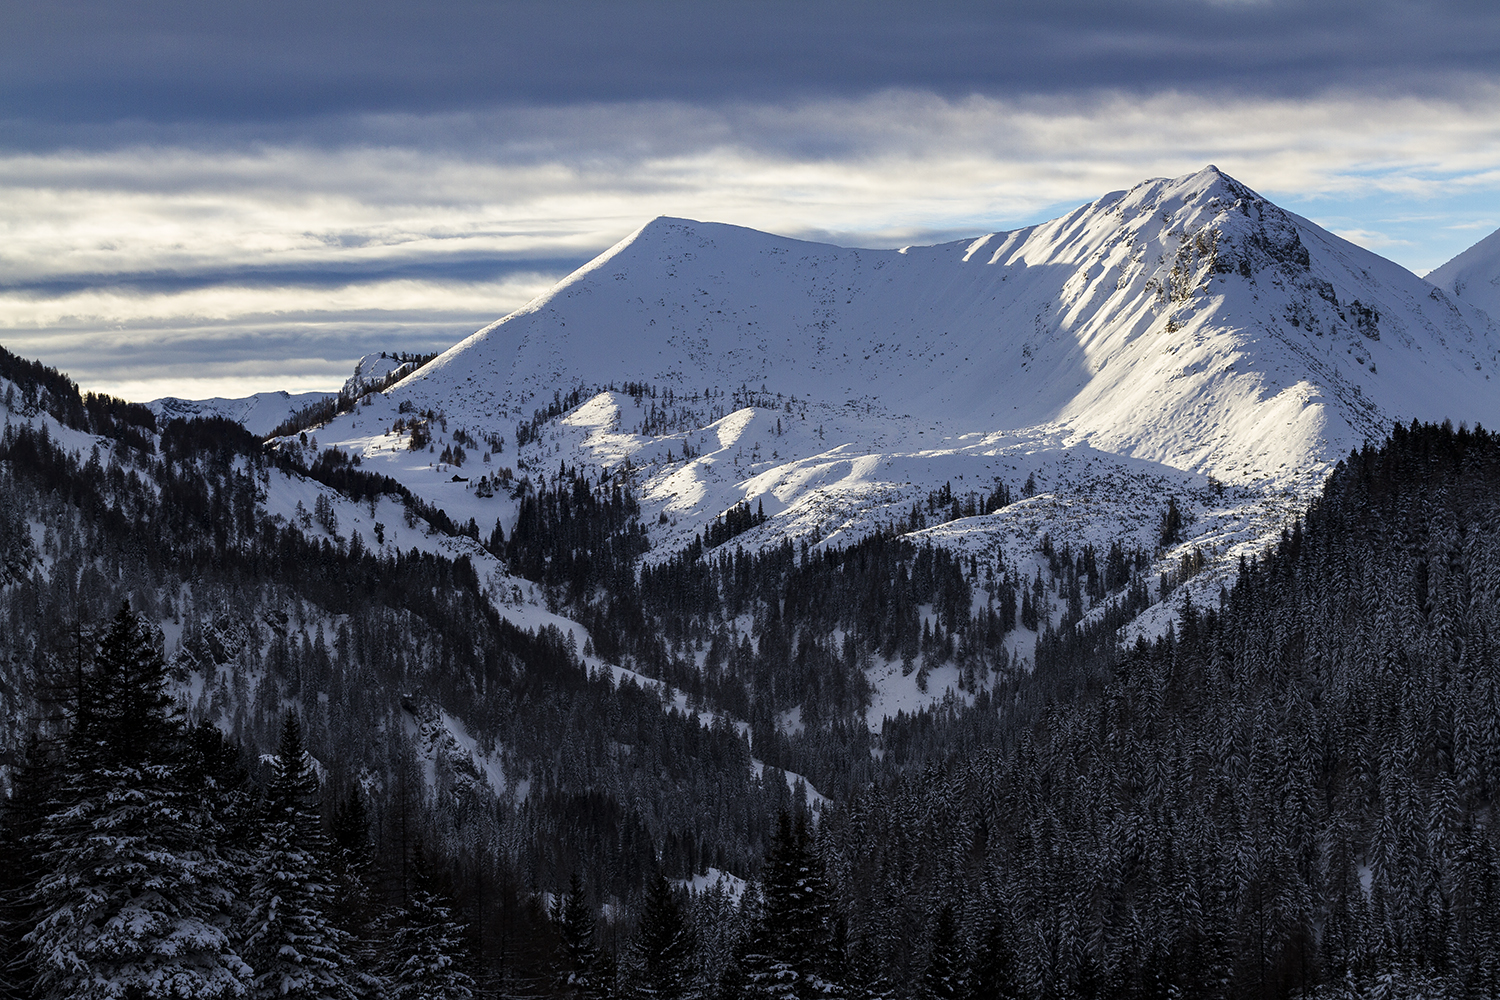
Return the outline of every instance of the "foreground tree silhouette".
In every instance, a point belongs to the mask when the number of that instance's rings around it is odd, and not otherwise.
[[[4,1000],[28,1000],[35,995],[35,971],[23,937],[34,927],[32,890],[41,873],[37,857],[39,832],[47,814],[56,772],[54,757],[57,748],[44,744],[34,732],[28,738],[20,760],[13,768],[9,800],[0,797],[0,858],[6,859],[0,866],[0,997]]]
[[[926,967],[919,985],[918,996],[926,1000],[956,1000],[966,994],[957,925],[951,904],[945,904],[938,913],[933,926]]]
[[[999,914],[994,914],[989,921],[971,959],[967,987],[968,995],[985,1000],[1019,1000],[1021,993],[1018,983],[1015,957],[1009,940],[1006,923]]]
[[[779,815],[777,839],[762,873],[762,912],[747,947],[743,965],[747,983],[747,994],[758,997],[798,998],[804,1000],[841,992],[837,967],[843,957],[835,953],[830,894],[803,815],[794,822],[785,810]]]
[[[36,926],[25,936],[40,998],[235,997],[245,994],[248,969],[232,945],[230,910],[233,904],[229,867],[214,850],[220,833],[211,809],[212,798],[184,765],[184,732],[165,690],[165,665],[158,640],[132,612],[127,602],[110,622],[80,683],[73,725],[64,743],[62,769],[56,800],[39,833]]]
[[[665,877],[659,873],[650,885],[635,943],[638,964],[635,994],[644,1000],[681,1000],[696,995],[693,964],[695,941],[691,928],[685,924],[681,910]]]
[[[367,992],[375,991],[379,961],[376,942],[377,905],[370,885],[375,873],[373,846],[369,834],[369,816],[363,793],[355,785],[337,805],[331,823],[332,842],[329,863],[334,895],[330,916],[335,924],[351,935],[349,953]]]
[[[594,913],[588,903],[580,876],[576,871],[571,875],[569,890],[558,902],[554,916],[559,941],[556,961],[558,985],[566,994],[585,1000],[597,1000],[610,994],[605,980],[603,959],[596,942]]]

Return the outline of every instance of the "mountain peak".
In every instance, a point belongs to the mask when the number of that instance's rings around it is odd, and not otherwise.
[[[1195,173],[1178,177],[1167,182],[1174,192],[1180,192],[1184,197],[1234,199],[1259,197],[1245,185],[1221,170],[1216,165],[1210,164]]]
[[[1222,212],[1233,207],[1244,209],[1249,205],[1261,209],[1271,204],[1244,184],[1210,164],[1196,172],[1172,178],[1155,178],[1144,181],[1127,190],[1114,192],[1101,198],[1095,206],[1116,209],[1127,215],[1140,214],[1149,215],[1158,211],[1172,212],[1187,209],[1191,215]]]
[[[728,223],[702,221],[663,215],[651,219],[596,258],[563,280],[554,292],[561,291],[611,263],[622,264],[627,260],[639,263],[649,260],[661,263],[679,259],[684,254],[690,255],[722,249],[727,246],[763,248],[772,244],[788,245],[803,242]]]
[[[753,239],[781,239],[751,228],[725,223],[690,219],[663,215],[650,220],[617,244],[617,249],[628,245],[695,244],[726,238]]]
[[[884,434],[924,438],[940,425],[958,436],[1056,428],[1099,449],[1229,478],[1308,468],[1339,457],[1399,416],[1497,420],[1491,374],[1500,364],[1488,326],[1477,329],[1411,273],[1284,211],[1210,164],[1191,174],[1145,181],[1039,226],[907,251],[839,248],[717,223],[659,216],[525,307],[464,342],[404,384],[419,408],[440,410],[475,427],[530,413],[564,387],[643,383],[686,394],[746,387],[892,418]],[[765,454],[785,450],[778,441],[761,440]]]
[[[660,215],[647,222],[637,229],[628,240],[657,239],[674,234],[693,232],[703,225],[710,225],[696,220],[665,215]]]

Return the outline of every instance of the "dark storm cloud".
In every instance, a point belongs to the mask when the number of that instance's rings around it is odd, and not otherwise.
[[[859,246],[928,243],[1037,221],[1144,177],[1185,174],[1213,161],[1270,196],[1301,195],[1292,207],[1427,268],[1459,249],[1472,224],[1500,213],[1500,10],[1492,3],[1415,3],[1386,0],[1081,0],[969,3],[830,0],[541,2],[276,0],[231,4],[142,0],[9,0],[0,7],[0,343],[69,370],[92,386],[140,398],[337,387],[362,352],[443,347],[539,294],[568,271],[657,214],[684,215]],[[1394,221],[1414,198],[1428,223]]]
[[[0,115],[31,126],[133,119],[148,121],[284,121],[372,112],[429,113],[503,105],[668,99],[693,103],[856,95],[886,88],[916,89],[950,97],[973,93],[1052,93],[1102,87],[1145,90],[1211,88],[1291,95],[1333,86],[1431,89],[1468,74],[1491,75],[1500,63],[1500,9],[1483,2],[1181,0],[990,3],[901,3],[841,0],[740,3],[678,2],[394,2],[122,3],[117,0],[19,0],[0,23]]]

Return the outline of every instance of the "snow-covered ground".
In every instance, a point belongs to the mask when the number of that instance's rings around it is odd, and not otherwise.
[[[695,895],[716,887],[720,887],[733,903],[738,904],[748,883],[743,879],[732,874],[710,866],[705,873],[695,875],[689,879],[677,880],[677,884],[683,887],[690,893]]]

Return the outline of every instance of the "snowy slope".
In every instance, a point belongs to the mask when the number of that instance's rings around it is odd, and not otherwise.
[[[173,397],[165,397],[146,404],[163,423],[178,417],[189,419],[199,417],[220,416],[243,424],[251,433],[263,436],[268,434],[296,412],[311,404],[327,398],[331,394],[314,392],[292,394],[284,391],[271,391],[240,398],[215,398],[200,400],[185,400]]]
[[[341,390],[344,395],[356,395],[377,387],[381,381],[404,368],[408,369],[415,366],[413,362],[403,361],[382,351],[378,354],[368,354],[361,357],[356,363],[354,371]]]
[[[659,555],[685,545],[709,520],[742,499],[763,507],[772,520],[744,540],[749,545],[813,533],[840,541],[893,521],[934,488],[987,492],[998,476],[1014,490],[1029,476],[1054,497],[1099,497],[1099,531],[1148,530],[1166,495],[1204,489],[1209,475],[1242,490],[1246,532],[1276,529],[1319,484],[1330,463],[1401,418],[1500,422],[1500,335],[1488,317],[1385,260],[1282,210],[1211,167],[1182,179],[1149,181],[1032,228],[927,248],[872,252],[807,243],[728,226],[658,218],[525,307],[460,343],[391,390],[318,432],[323,442],[353,449],[462,522],[505,523],[515,509],[503,489],[482,497],[475,481],[506,466],[519,475],[554,471],[559,460],[610,469],[631,461]],[[608,386],[515,453],[515,425],[564,391]],[[482,441],[511,440],[511,451],[486,448],[459,471],[440,461],[451,430]],[[426,411],[439,416],[430,448],[414,453],[396,422]],[[1000,512],[972,528],[992,538],[1019,514]],[[631,382],[651,384],[653,395],[620,391]],[[1080,521],[1074,504],[1059,532]]]
[[[1493,317],[1500,317],[1500,230],[1498,230],[1428,274],[1427,280],[1458,300],[1481,309]]]

